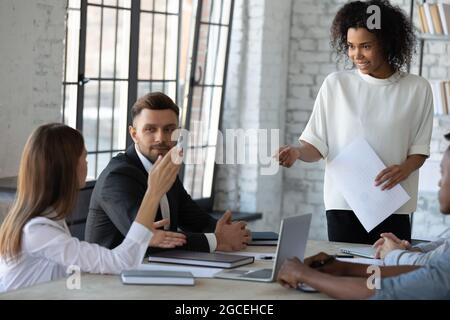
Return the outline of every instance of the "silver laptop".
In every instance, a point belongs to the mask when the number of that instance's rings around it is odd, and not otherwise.
[[[283,262],[288,258],[296,257],[303,261],[307,241],[311,222],[312,214],[307,214],[283,219],[281,223],[275,261],[274,262],[274,268],[265,268],[249,270],[250,269],[241,269],[225,270],[215,274],[216,278],[269,282],[275,281],[279,270]]]
[[[374,247],[368,246],[361,246],[357,247],[346,247],[340,248],[340,251],[347,254],[359,256],[367,258],[371,258],[374,259],[376,251]]]

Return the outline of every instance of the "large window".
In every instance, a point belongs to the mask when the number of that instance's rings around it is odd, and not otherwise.
[[[128,132],[129,110],[138,97],[152,91],[161,91],[170,96],[182,109],[183,116],[181,125],[195,134],[197,122],[201,123],[203,134],[192,141],[191,152],[204,155],[204,162],[194,165],[186,165],[183,177],[184,185],[194,198],[211,197],[214,172],[214,161],[223,94],[233,0],[67,0],[66,48],[64,71],[62,116],[65,123],[82,131],[86,141],[89,162],[88,177],[95,180],[112,157],[117,153],[125,150],[131,142]]]
[[[184,186],[194,199],[211,199],[214,177],[214,171],[217,146],[217,135],[220,125],[221,109],[223,102],[223,94],[226,76],[229,46],[229,41],[233,7],[233,0],[213,1],[203,0],[198,3],[196,14],[195,36],[193,41],[192,60],[190,71],[191,77],[186,104],[189,107],[184,110],[185,126],[191,133],[190,149],[186,157],[194,163],[185,165],[183,180]]]

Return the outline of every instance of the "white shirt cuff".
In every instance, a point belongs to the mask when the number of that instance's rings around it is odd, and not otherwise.
[[[214,233],[205,233],[205,235],[207,239],[209,245],[210,251],[211,253],[216,251],[217,245],[217,241],[216,237]]]
[[[129,230],[126,237],[136,243],[145,243],[149,244],[151,238],[152,238],[153,234],[148,228],[141,224],[137,222],[133,222],[130,229]]]

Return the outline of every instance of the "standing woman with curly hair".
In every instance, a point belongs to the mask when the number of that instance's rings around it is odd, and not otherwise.
[[[324,158],[327,164],[355,139],[361,137],[366,139],[387,167],[376,177],[374,184],[387,191],[400,183],[411,198],[408,202],[369,233],[364,228],[339,191],[325,167],[324,194],[329,240],[334,241],[371,244],[378,240],[381,232],[393,232],[402,239],[410,240],[411,236],[410,214],[415,211],[417,204],[418,182],[418,170],[429,155],[433,116],[432,92],[429,83],[421,77],[403,71],[411,61],[415,48],[416,40],[411,22],[400,8],[393,6],[386,0],[356,1],[345,4],[337,13],[331,26],[331,43],[338,56],[353,64],[352,70],[331,73],[324,81],[319,91],[311,117],[299,140],[300,145],[281,147],[277,155],[282,166],[289,167],[298,159],[307,162],[313,162]],[[372,14],[366,9],[375,4],[380,10],[380,29],[371,29],[367,24]]]

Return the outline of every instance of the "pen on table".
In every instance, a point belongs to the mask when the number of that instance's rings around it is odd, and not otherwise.
[[[263,256],[265,255],[258,257],[262,260],[271,260],[274,258],[271,256]]]
[[[335,258],[354,258],[354,257],[353,255],[349,255],[343,254],[344,255],[340,254],[334,255]]]

